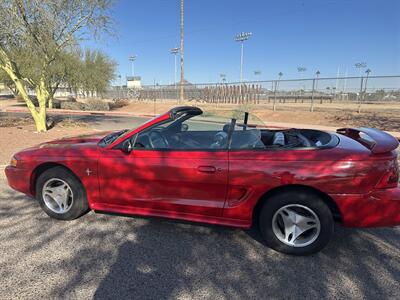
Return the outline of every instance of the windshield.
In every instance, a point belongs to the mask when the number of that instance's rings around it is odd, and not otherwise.
[[[139,127],[144,125],[152,121],[159,116],[156,116],[137,126],[131,129],[125,129],[120,131],[114,132],[105,136],[106,137],[102,138],[98,145],[101,147],[104,147],[111,144],[115,141],[120,138],[122,138],[138,128]]]

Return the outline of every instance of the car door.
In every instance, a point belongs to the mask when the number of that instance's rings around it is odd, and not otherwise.
[[[228,150],[203,149],[195,150],[164,150],[134,148],[129,154],[117,149],[104,149],[99,157],[98,166],[101,200],[101,206],[111,210],[126,213],[136,213],[156,215],[175,214],[183,214],[221,216],[227,191],[228,171]]]

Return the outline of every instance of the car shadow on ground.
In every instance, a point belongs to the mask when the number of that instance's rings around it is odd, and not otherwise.
[[[93,297],[97,299],[122,298],[148,299],[153,298],[312,298],[359,298],[380,299],[399,298],[400,262],[400,228],[374,229],[347,229],[337,226],[334,236],[328,247],[318,254],[306,257],[291,257],[276,252],[264,246],[257,231],[253,229],[247,231],[235,229],[150,218],[128,218],[90,213],[77,220],[66,222],[52,220],[45,215],[34,200],[5,188],[0,199],[0,249],[3,256],[0,260],[0,283],[3,296],[31,295],[55,298]]]

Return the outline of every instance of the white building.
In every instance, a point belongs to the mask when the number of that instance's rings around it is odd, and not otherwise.
[[[130,89],[140,89],[141,87],[141,77],[139,76],[127,76],[127,88]]]

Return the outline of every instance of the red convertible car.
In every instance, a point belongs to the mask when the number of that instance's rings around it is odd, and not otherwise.
[[[268,129],[251,125],[247,112],[241,121],[232,118],[225,121],[202,112],[200,108],[184,106],[175,108],[145,123],[136,129],[72,138],[66,138],[42,144],[15,154],[6,170],[9,185],[16,190],[36,198],[45,212],[54,219],[69,220],[77,218],[90,210],[127,215],[139,215],[163,217],[245,228],[257,224],[267,245],[274,249],[288,254],[303,255],[320,251],[332,237],[335,220],[348,227],[394,226],[400,225],[400,201],[399,174],[396,149],[399,144],[395,138],[385,132],[368,128],[350,128],[338,129],[336,133],[305,129]]]

